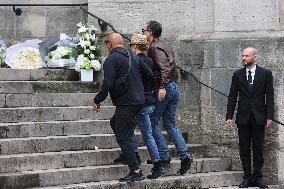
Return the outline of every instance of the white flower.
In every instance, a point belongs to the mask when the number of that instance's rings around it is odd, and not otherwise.
[[[83,26],[78,29],[78,33],[83,33],[87,31],[86,27],[84,26]]]
[[[84,48],[86,45],[86,41],[80,39],[79,45]]]
[[[91,42],[90,41],[86,41],[85,46],[90,46],[91,44]]]
[[[77,27],[82,27],[83,25],[80,21],[77,25]]]
[[[90,34],[85,34],[84,36],[86,40],[90,40],[91,38]]]
[[[84,50],[84,54],[88,54],[86,55],[90,54],[90,50],[89,49],[85,49],[87,50]]]
[[[50,60],[54,60],[67,59],[71,58],[73,53],[73,49],[71,47],[63,46],[58,46],[56,49],[48,53],[48,57],[44,59]]]
[[[95,71],[100,71],[101,69],[101,65],[99,61],[100,60],[91,60],[91,64]]]
[[[17,69],[35,69],[40,68],[42,67],[41,62],[40,54],[38,49],[30,48],[24,48],[16,55],[15,59],[14,68]]]
[[[92,69],[92,66],[96,72],[97,71],[101,70],[101,65],[99,61],[94,59],[98,58],[100,52],[98,46],[97,47],[98,39],[95,34],[96,29],[93,25],[89,24],[85,24],[79,23],[78,26],[77,24],[78,28],[77,36],[80,42],[79,43],[79,47],[78,52],[82,54],[78,56],[77,61],[75,68],[78,72],[80,68],[81,69]]]

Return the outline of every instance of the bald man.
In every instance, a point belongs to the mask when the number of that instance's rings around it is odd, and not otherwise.
[[[262,182],[262,169],[264,161],[263,156],[263,146],[265,130],[265,126],[271,126],[274,113],[274,93],[272,72],[257,65],[256,63],[257,57],[257,53],[256,49],[252,47],[248,47],[243,50],[242,57],[242,63],[244,68],[235,71],[232,77],[232,81],[228,99],[226,119],[226,123],[228,126],[232,126],[233,122],[232,120],[238,98],[238,107],[236,117],[236,123],[238,128],[239,142],[240,158],[243,166],[244,174],[243,181],[239,186],[240,188],[257,187],[264,188],[268,187]],[[250,172],[252,171],[251,164],[251,147],[252,145],[253,157],[253,173]]]
[[[142,108],[145,100],[144,97],[144,91],[142,79],[142,76],[149,77],[153,77],[152,71],[144,64],[136,59],[136,56],[130,51],[124,50],[124,44],[121,34],[115,33],[109,34],[105,43],[107,47],[109,54],[103,65],[104,71],[104,79],[100,90],[94,99],[93,107],[93,111],[100,112],[100,103],[105,100],[109,93],[113,103],[116,107],[114,116],[111,120],[116,139],[122,151],[122,154],[127,154],[126,159],[127,164],[130,170],[129,174],[118,180],[122,182],[133,182],[143,180],[144,176],[142,170],[139,168],[134,149],[131,144],[131,138],[133,137],[136,124],[135,116]],[[127,86],[126,90],[123,91],[120,84],[120,82],[126,80]],[[129,68],[129,60],[131,65]]]

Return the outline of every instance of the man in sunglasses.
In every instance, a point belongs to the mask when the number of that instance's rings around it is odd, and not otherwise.
[[[179,156],[181,160],[181,167],[178,174],[182,175],[185,174],[190,168],[192,161],[193,161],[190,155],[189,150],[180,131],[176,126],[175,119],[177,105],[179,98],[179,86],[177,82],[177,69],[172,49],[168,45],[159,40],[162,32],[162,28],[161,24],[156,21],[148,21],[144,26],[142,33],[147,36],[147,39],[150,44],[148,56],[152,58],[154,62],[156,68],[154,73],[158,90],[158,102],[151,116],[151,123],[153,128],[159,127],[159,123],[161,116],[163,120],[163,125],[166,130],[170,135],[179,153]],[[154,137],[158,145],[161,161],[168,164],[170,159],[167,144],[163,138],[159,138],[160,135],[154,132],[153,133]]]
[[[122,151],[122,154],[127,154],[126,158],[127,164],[130,170],[129,174],[118,180],[121,182],[132,182],[144,180],[144,176],[142,171],[139,167],[133,147],[131,143],[131,138],[133,137],[136,124],[135,116],[142,108],[145,100],[144,93],[144,89],[142,80],[142,76],[154,77],[152,71],[145,64],[141,63],[131,51],[127,51],[124,47],[124,43],[121,35],[117,33],[111,33],[105,42],[109,53],[109,55],[106,59],[103,65],[104,71],[104,79],[100,90],[94,99],[93,108],[95,112],[100,112],[100,103],[105,100],[109,92],[112,102],[116,106],[115,113],[111,121],[113,125],[112,125],[116,139]],[[126,88],[122,93],[122,89],[118,83],[123,80],[127,82]]]

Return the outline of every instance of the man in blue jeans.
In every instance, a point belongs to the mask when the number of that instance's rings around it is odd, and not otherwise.
[[[151,116],[151,123],[153,128],[159,127],[159,123],[161,116],[163,120],[163,125],[167,132],[171,137],[179,154],[181,161],[181,167],[178,174],[182,175],[185,174],[190,168],[192,161],[188,148],[180,131],[176,126],[175,119],[176,111],[179,98],[179,86],[177,82],[177,70],[173,52],[171,48],[160,40],[159,38],[162,32],[162,28],[161,24],[155,21],[148,21],[144,26],[142,30],[143,34],[147,36],[147,39],[150,44],[148,55],[150,57],[153,59],[155,67],[155,73],[154,73],[158,90],[158,103],[155,107],[154,111]],[[168,150],[167,143],[157,135],[153,132],[154,137],[159,148],[161,158],[167,158],[168,154]]]
[[[151,124],[150,116],[154,109],[157,102],[157,92],[153,81],[155,77],[147,77],[142,77],[144,88],[145,101],[144,106],[139,112],[136,116],[137,124],[140,130],[150,156],[151,162],[155,165],[151,170],[152,174],[146,177],[150,179],[155,179],[161,176],[165,173],[165,169],[163,167],[162,161],[160,161],[160,153],[153,134],[155,131],[155,134],[160,136],[158,137],[166,143],[160,127],[153,128]],[[130,45],[132,52],[136,54],[141,61],[146,65],[154,72],[154,65],[153,60],[149,57],[145,56],[144,52],[147,48],[148,45],[147,36],[140,34],[134,34],[131,39]],[[166,149],[165,153],[169,152]]]

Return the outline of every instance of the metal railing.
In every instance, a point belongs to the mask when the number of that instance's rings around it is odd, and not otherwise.
[[[17,8],[17,9],[14,7],[33,6],[79,6],[81,10],[88,14],[89,15],[97,19],[98,21],[99,26],[101,27],[102,31],[106,31],[107,30],[107,26],[109,26],[113,32],[117,32],[118,33],[124,38],[129,41],[130,41],[130,38],[129,38],[115,29],[112,24],[111,24],[107,22],[101,18],[94,14],[89,12],[82,7],[88,5],[88,3],[83,3],[85,4],[0,4],[0,8],[2,6],[9,6],[13,7],[13,11],[15,12],[17,16],[20,16],[22,12],[21,9]],[[197,78],[194,74],[189,71],[185,70],[182,68],[178,66],[177,68],[179,69],[181,74],[184,75],[186,75],[192,77],[195,81],[201,85],[206,87],[215,92],[222,95],[223,96],[228,97],[228,95],[227,94],[212,87],[204,83]],[[274,122],[280,125],[284,126],[284,123],[281,122],[277,120],[273,119]]]
[[[199,80],[194,74],[189,71],[186,70],[178,66],[177,67],[180,71],[181,75],[186,75],[192,77],[195,81],[201,85],[206,87],[215,92],[223,96],[228,97],[228,95],[227,94],[208,85]],[[106,30],[106,28],[104,27],[109,26],[112,30],[113,31],[119,33],[122,37],[130,41],[130,39],[116,30],[111,24],[105,21],[101,18],[94,14],[89,12],[80,6],[81,10],[82,10],[86,13],[90,15],[98,20],[98,22],[103,24],[104,28],[103,30]],[[273,119],[272,119],[274,122],[280,125],[284,126],[284,123],[281,123],[280,121]]]

